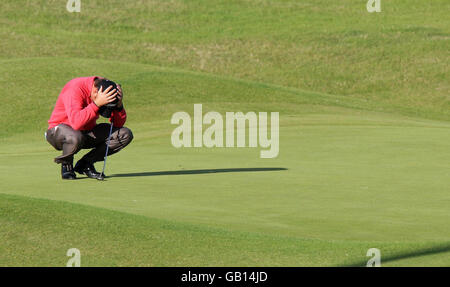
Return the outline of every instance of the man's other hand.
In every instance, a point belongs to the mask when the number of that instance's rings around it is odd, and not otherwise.
[[[123,106],[122,97],[123,99],[123,92],[120,84],[117,84],[117,92],[118,90],[117,97],[118,101],[117,106],[118,109],[121,109]]]

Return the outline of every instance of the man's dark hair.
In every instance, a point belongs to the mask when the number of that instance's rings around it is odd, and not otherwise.
[[[94,81],[94,86],[98,89],[102,88],[103,92],[104,91],[110,86],[113,86],[112,90],[113,89],[117,89],[117,84],[114,82],[108,79],[104,78],[95,78]]]

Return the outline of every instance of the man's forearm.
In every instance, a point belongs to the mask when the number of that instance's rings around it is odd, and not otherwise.
[[[114,126],[118,127],[122,127],[125,124],[127,116],[125,109],[124,109],[122,105],[122,109],[120,111],[118,110],[114,110],[112,114],[112,119]]]

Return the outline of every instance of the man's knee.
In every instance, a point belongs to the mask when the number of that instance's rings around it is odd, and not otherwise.
[[[128,145],[133,139],[134,137],[132,132],[129,128],[125,127],[122,127],[119,131],[119,136],[120,140],[124,146]]]
[[[74,131],[69,133],[65,135],[65,144],[71,145],[72,146],[77,150],[81,149],[83,145],[83,134],[79,131],[74,130]]]
[[[63,150],[71,149],[76,150],[82,147],[84,141],[84,137],[81,131],[78,131],[65,124],[61,124],[49,130],[46,133],[46,138],[49,143],[58,150]]]
[[[120,127],[112,136],[110,146],[113,150],[117,150],[117,151],[123,148],[129,144],[133,139],[133,134],[130,129],[129,129],[125,127]]]

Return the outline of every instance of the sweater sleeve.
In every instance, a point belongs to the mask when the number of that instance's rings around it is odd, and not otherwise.
[[[71,89],[66,91],[63,97],[64,106],[70,123],[71,127],[76,130],[80,130],[84,125],[96,117],[99,109],[93,102],[83,108],[83,103],[82,94],[81,90],[75,89]]]
[[[110,121],[112,121],[114,126],[117,127],[123,127],[124,123],[125,124],[127,116],[125,109],[124,108],[120,111],[113,111],[111,116]]]

